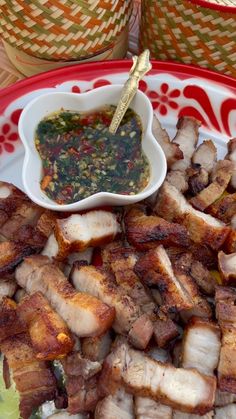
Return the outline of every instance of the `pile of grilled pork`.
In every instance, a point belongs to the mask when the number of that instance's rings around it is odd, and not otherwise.
[[[113,419],[157,419],[236,418],[236,301],[236,194],[236,139],[229,140],[226,158],[217,161],[217,149],[209,138],[197,147],[199,122],[193,118],[183,117],[178,122],[176,135],[172,142],[158,120],[154,120],[153,130],[157,140],[163,148],[167,159],[168,169],[166,180],[158,194],[147,201],[125,208],[99,209],[80,214],[65,214],[46,211],[33,203],[17,188],[5,182],[0,182],[0,349],[4,359],[4,378],[6,386],[10,386],[10,370],[20,396],[20,410],[22,418],[28,419],[33,411],[47,401],[53,400],[56,406],[64,415],[76,413],[78,418]],[[62,375],[58,379],[58,367]]]

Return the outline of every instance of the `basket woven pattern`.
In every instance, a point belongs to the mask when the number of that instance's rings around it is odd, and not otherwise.
[[[111,47],[115,40],[126,26],[129,20],[132,10],[132,0],[89,0],[85,1],[79,0],[38,0],[34,1],[18,0],[0,0],[0,34],[4,40],[13,46],[29,54],[40,58],[58,60],[65,60],[80,59],[97,54],[106,49]]]
[[[142,5],[140,37],[140,48],[150,48],[152,58],[167,60],[174,60],[210,68],[214,70],[222,71],[226,74],[236,76],[236,13],[223,12],[220,9],[203,7],[190,0],[143,0]]]

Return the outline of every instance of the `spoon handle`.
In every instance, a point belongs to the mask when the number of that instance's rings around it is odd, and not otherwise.
[[[125,83],[121,92],[121,95],[110,125],[109,128],[110,133],[115,134],[122,120],[125,113],[128,108],[130,103],[135,95],[138,89],[139,82],[142,78],[152,67],[152,66],[149,60],[149,54],[150,56],[149,50],[145,50],[139,57],[135,56],[133,58],[133,65],[130,71],[128,80]]]

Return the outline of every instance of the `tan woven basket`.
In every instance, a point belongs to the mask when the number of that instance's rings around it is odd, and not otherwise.
[[[49,60],[76,60],[94,56],[112,48],[115,44],[117,39],[127,26],[132,10],[132,0],[38,0],[34,1],[18,0],[0,0],[0,36],[11,46],[32,56]]]
[[[175,60],[189,64],[196,64],[203,67],[207,67],[236,77],[236,0],[230,0],[142,0],[142,6],[140,36],[140,49],[149,48],[151,53],[152,58],[164,60]]]
[[[126,54],[128,47],[128,28],[127,26],[117,38],[116,42],[111,48],[89,57],[78,60],[73,60],[67,61],[59,60],[55,61],[43,59],[29,55],[24,52],[13,47],[4,41],[3,42],[6,54],[16,69],[26,76],[30,76],[56,68],[88,62],[100,60],[116,59],[123,58]]]

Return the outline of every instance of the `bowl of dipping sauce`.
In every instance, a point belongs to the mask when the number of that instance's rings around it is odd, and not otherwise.
[[[22,112],[19,122],[19,134],[25,148],[25,154],[22,174],[25,191],[34,202],[48,209],[60,211],[71,211],[84,210],[103,205],[128,205],[142,200],[156,192],[163,182],[166,174],[166,160],[163,151],[153,136],[152,131],[153,110],[150,102],[144,93],[138,90],[118,129],[116,134],[111,134],[108,129],[121,94],[122,85],[108,85],[82,94],[55,92],[44,94],[31,101]]]

